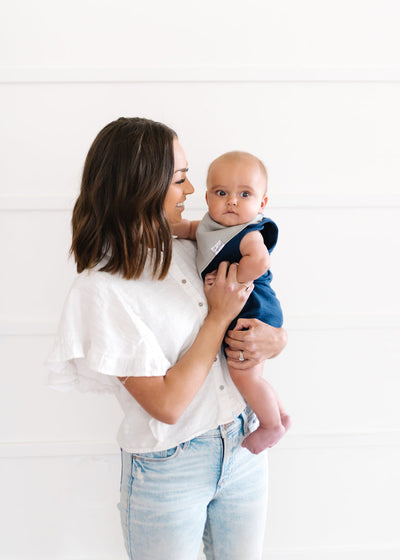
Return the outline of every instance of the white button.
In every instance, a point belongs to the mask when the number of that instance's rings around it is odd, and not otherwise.
[[[224,390],[224,385],[220,385],[219,388],[221,391]]]
[[[187,280],[185,279],[183,279],[181,280],[182,284],[186,284],[187,282]]]
[[[202,302],[200,302],[198,303],[199,307],[203,307],[204,303]]]

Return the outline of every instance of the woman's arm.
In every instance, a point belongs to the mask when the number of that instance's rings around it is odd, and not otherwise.
[[[224,334],[230,323],[243,307],[251,291],[237,282],[237,264],[231,265],[228,269],[228,262],[222,262],[219,267],[215,282],[211,285],[205,285],[205,292],[209,307],[209,312],[193,344],[177,363],[168,370],[165,376],[149,377],[136,377],[120,378],[125,387],[140,405],[152,416],[158,420],[170,424],[175,424],[200,389],[210,370],[223,340]]]
[[[265,360],[278,356],[285,347],[287,343],[287,334],[284,328],[275,328],[256,319],[248,319],[240,318],[235,326],[234,330],[228,331],[225,341],[228,346],[226,350],[228,361],[228,365],[231,365],[238,369],[245,370]],[[239,360],[240,355],[239,351],[243,352],[244,361]]]

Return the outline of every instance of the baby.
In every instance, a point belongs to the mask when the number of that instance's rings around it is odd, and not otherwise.
[[[199,272],[205,281],[213,283],[213,274],[221,261],[238,263],[237,280],[250,287],[254,282],[254,288],[240,314],[228,329],[244,329],[247,322],[239,319],[256,318],[275,327],[281,327],[283,322],[281,307],[271,286],[272,275],[270,271],[270,253],[277,242],[278,228],[273,221],[263,216],[262,212],[267,203],[267,174],[264,164],[250,153],[236,151],[223,154],[211,163],[208,171],[206,197],[208,212],[201,222],[184,220],[174,228],[174,232],[178,237],[196,239],[198,248],[197,263]],[[244,370],[229,366],[230,375],[241,394],[257,415],[259,422],[259,427],[245,438],[242,445],[255,454],[276,444],[290,426],[290,418],[284,410],[277,394],[273,388],[263,377],[263,363]],[[243,352],[239,351],[238,361],[244,361]]]

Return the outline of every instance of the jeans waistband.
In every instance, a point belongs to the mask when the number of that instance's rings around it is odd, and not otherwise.
[[[246,408],[242,413],[233,420],[227,423],[221,425],[216,428],[210,430],[196,437],[201,438],[210,438],[221,437],[222,434],[231,435],[237,434],[243,428],[245,431],[246,429],[248,414]]]

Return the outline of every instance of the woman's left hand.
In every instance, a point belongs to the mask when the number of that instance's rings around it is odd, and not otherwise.
[[[280,354],[287,344],[287,334],[285,329],[273,327],[256,319],[248,319],[240,318],[237,323],[234,329],[228,332],[224,342],[229,346],[225,349],[227,356],[228,365],[234,366],[235,368],[244,370],[264,361],[264,360],[273,358]]]

